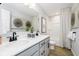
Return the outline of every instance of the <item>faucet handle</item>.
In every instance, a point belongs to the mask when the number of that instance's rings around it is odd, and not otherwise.
[[[5,38],[8,38],[12,37],[14,36],[10,35]]]

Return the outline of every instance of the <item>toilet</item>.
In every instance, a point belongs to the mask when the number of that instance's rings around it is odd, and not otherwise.
[[[49,45],[49,48],[53,50],[54,48],[55,50],[55,43],[56,45],[55,41],[51,40],[49,42],[50,47]]]

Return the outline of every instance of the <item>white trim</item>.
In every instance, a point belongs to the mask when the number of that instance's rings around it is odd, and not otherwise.
[[[77,56],[73,49],[71,49],[72,52],[74,56]]]

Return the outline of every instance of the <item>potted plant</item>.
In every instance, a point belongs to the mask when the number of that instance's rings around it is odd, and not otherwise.
[[[33,29],[32,25],[30,21],[27,21],[26,24],[26,31],[31,31],[29,32],[33,33]]]

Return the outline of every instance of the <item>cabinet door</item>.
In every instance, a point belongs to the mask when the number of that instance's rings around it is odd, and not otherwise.
[[[79,29],[74,30],[76,31],[76,39],[72,41],[72,51],[74,55],[79,55]]]
[[[19,56],[32,56],[35,52],[39,51],[39,44],[36,44],[36,45],[26,50],[25,50],[22,52],[16,55]]]
[[[49,39],[46,39],[45,42],[45,56],[48,56],[49,52]]]
[[[76,33],[75,48],[74,47],[77,56],[78,55],[79,56],[79,29],[78,28],[76,32],[77,34]],[[76,49],[75,49],[76,48]]]
[[[79,56],[79,39],[76,39],[74,48],[75,50],[76,55]]]
[[[34,56],[39,56],[39,51],[38,51],[34,54],[32,55]]]
[[[44,40],[40,42],[40,48],[45,45],[45,41]]]
[[[40,56],[45,56],[45,46],[42,46],[40,49]]]
[[[40,56],[48,56],[49,50],[49,38],[46,39],[40,42]]]

